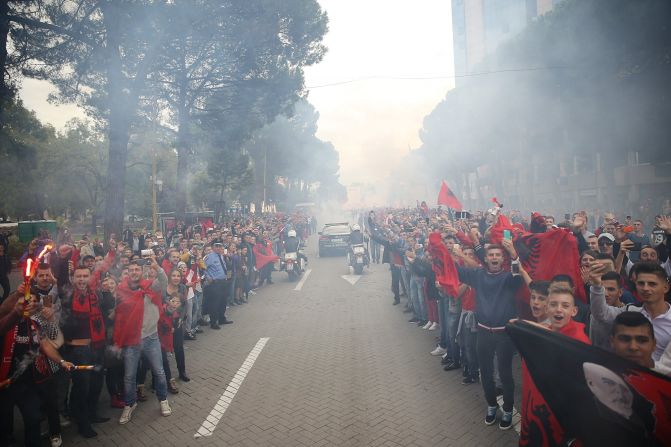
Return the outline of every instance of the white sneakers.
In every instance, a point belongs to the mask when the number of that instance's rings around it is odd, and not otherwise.
[[[437,322],[433,322],[429,328],[428,329],[429,331],[433,331],[437,330],[438,326],[438,324]]]
[[[442,356],[446,354],[447,352],[447,350],[438,345],[434,350],[430,352],[430,355],[435,356]]]
[[[133,411],[137,408],[137,402],[130,406],[124,406],[121,416],[119,420],[119,424],[124,425],[131,421]],[[159,401],[160,405],[160,410],[162,415],[167,417],[171,415],[172,411],[170,406],[168,400]]]
[[[170,406],[168,400],[162,400],[164,401],[160,401],[161,414],[166,417],[171,415],[172,411]]]
[[[131,421],[133,411],[135,410],[137,406],[137,402],[130,406],[124,406],[121,416],[119,420],[119,424],[124,425]]]
[[[432,322],[431,321],[427,321],[427,323],[421,328],[424,329],[429,329],[429,328],[432,324]]]

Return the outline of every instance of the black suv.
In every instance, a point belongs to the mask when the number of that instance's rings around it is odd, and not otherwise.
[[[348,249],[351,231],[349,223],[345,222],[333,223],[326,224],[321,232],[319,232],[319,257],[330,254],[337,253],[345,254]]]

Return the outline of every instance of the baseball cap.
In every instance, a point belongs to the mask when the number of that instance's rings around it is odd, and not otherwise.
[[[612,242],[616,241],[615,240],[615,238],[612,234],[608,233],[603,233],[599,235],[598,239],[600,240],[603,238],[605,238]]]

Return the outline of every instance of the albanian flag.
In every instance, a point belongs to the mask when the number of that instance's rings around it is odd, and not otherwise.
[[[517,236],[520,231],[512,225],[507,217],[501,214],[497,215],[497,222],[490,228],[489,233],[489,239],[490,243],[495,244],[501,244],[503,239],[503,234],[505,230],[509,231],[513,234]]]
[[[255,256],[256,262],[255,266],[257,270],[260,270],[268,264],[276,262],[280,258],[272,252],[272,243],[269,241],[265,241],[265,244],[260,242],[253,246],[253,252]]]
[[[586,303],[585,287],[581,276],[579,262],[579,255],[576,238],[571,231],[559,228],[542,233],[519,233],[515,243],[516,247],[521,246],[526,247],[527,252],[525,256],[521,256],[523,266],[532,278],[536,280],[549,280],[556,275],[561,274],[569,275],[572,279],[575,287],[575,296]]]
[[[520,439],[520,445],[537,446],[550,445],[567,446],[573,439],[579,442],[572,445],[621,447],[630,446],[656,446],[671,445],[671,379],[604,350],[539,327],[520,321],[506,326],[506,330],[522,356],[535,386],[534,395],[528,397],[528,428],[524,439]],[[559,424],[563,432],[562,440],[556,441],[557,428],[555,424]]]
[[[504,215],[499,214],[496,222],[489,230],[490,242],[494,244],[501,244],[504,230],[510,230],[514,244],[524,268],[534,280],[551,280],[555,275],[562,274],[568,275],[572,278],[575,288],[575,294],[582,302],[587,302],[584,284],[581,276],[579,264],[579,255],[577,241],[573,233],[568,230],[559,228],[550,230],[543,233],[530,233],[525,231],[518,226],[512,225]],[[528,303],[528,293],[523,301]]]
[[[456,211],[462,211],[463,209],[462,205],[457,198],[449,188],[443,179],[437,201],[437,205],[444,205]]]
[[[432,268],[436,276],[436,280],[448,295],[454,297],[458,296],[459,276],[455,264],[448,250],[442,241],[440,233],[434,232],[429,235],[429,241],[428,250],[431,255],[433,264]]]

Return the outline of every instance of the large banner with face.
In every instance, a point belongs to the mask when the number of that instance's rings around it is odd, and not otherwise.
[[[530,396],[529,428],[526,439],[521,439],[521,444],[532,446],[555,445],[570,445],[623,447],[628,446],[671,446],[671,379],[611,353],[530,324],[521,321],[507,325],[507,331],[520,352],[535,386],[536,396]],[[551,414],[561,426],[564,434],[558,443],[552,434],[552,426],[543,415]]]

